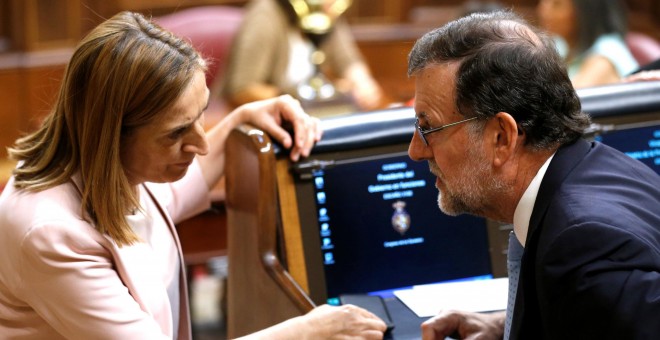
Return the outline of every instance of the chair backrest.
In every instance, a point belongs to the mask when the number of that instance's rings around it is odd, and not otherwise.
[[[207,74],[207,86],[210,87],[216,77],[221,76],[233,38],[242,20],[244,9],[240,7],[226,6],[202,6],[189,8],[173,13],[154,18],[156,22],[166,29],[183,38],[189,39],[191,43],[209,62],[209,68]]]
[[[290,224],[281,222],[284,213],[279,206],[293,206],[284,202],[283,188],[293,189],[293,185],[279,184],[278,174],[287,173],[288,160],[284,159],[276,160],[271,139],[261,131],[253,129],[248,126],[241,126],[231,132],[227,140],[226,153],[227,163],[232,165],[226,168],[227,191],[226,204],[227,211],[229,271],[228,279],[227,320],[227,334],[230,339],[258,331],[296,316],[302,315],[315,307],[304,288],[305,275],[298,272],[303,269],[295,265],[302,260],[301,241],[287,240],[289,234],[284,229],[289,228]],[[285,253],[280,254],[283,248],[288,248]]]
[[[660,42],[659,42],[650,36],[639,32],[628,32],[625,37],[625,41],[633,56],[641,66],[645,65],[655,60],[660,59]]]

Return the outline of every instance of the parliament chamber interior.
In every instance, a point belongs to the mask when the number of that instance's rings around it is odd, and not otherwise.
[[[309,158],[295,164],[288,160],[286,152],[266,134],[246,125],[229,134],[225,179],[212,190],[213,208],[177,226],[191,285],[193,320],[197,339],[218,339],[239,337],[307,312],[320,303],[339,303],[339,294],[385,291],[384,300],[397,322],[393,338],[414,338],[423,319],[406,308],[390,291],[395,288],[467,277],[506,278],[506,242],[510,226],[471,216],[449,218],[435,209],[433,195],[437,195],[426,164],[412,162],[405,153],[414,130],[414,83],[407,75],[407,55],[417,38],[428,31],[460,16],[466,3],[459,0],[355,0],[345,14],[355,40],[376,81],[382,86],[386,101],[376,111],[332,113],[331,108],[319,111],[324,134]],[[0,2],[0,142],[3,148],[0,160],[0,189],[4,186],[15,164],[7,158],[6,148],[25,132],[34,130],[51,108],[67,61],[79,40],[95,25],[123,9],[144,13],[177,34],[190,37],[192,44],[213,62],[206,81],[211,86],[214,77],[220,77],[233,36],[240,22],[245,0],[9,0]],[[618,148],[660,172],[660,81],[615,84],[577,90],[584,109],[595,121],[587,136]],[[660,42],[660,2],[652,0],[627,0],[630,31]],[[388,221],[404,208],[419,223],[444,223],[449,228],[430,228],[405,232],[378,229],[378,220]],[[508,0],[499,2],[534,22],[536,0]],[[208,126],[221,119],[228,110],[227,105],[218,100],[209,107]],[[394,188],[380,183],[380,178],[402,178]],[[355,187],[369,188],[361,197],[353,192]],[[393,204],[404,197],[408,202],[405,208]],[[428,257],[452,259],[429,264]],[[431,271],[439,275],[421,275]],[[347,229],[357,225],[359,230]]]

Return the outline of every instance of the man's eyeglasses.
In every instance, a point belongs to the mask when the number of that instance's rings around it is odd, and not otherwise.
[[[432,128],[425,130],[422,129],[419,124],[419,118],[416,118],[415,123],[415,125],[418,135],[422,140],[427,147],[429,144],[426,138],[426,135],[443,130],[443,129],[463,123],[479,118],[477,117],[472,117],[467,119],[452,123],[440,126],[441,127]]]

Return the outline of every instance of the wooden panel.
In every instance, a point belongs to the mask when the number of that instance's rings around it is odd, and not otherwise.
[[[0,145],[2,148],[2,153],[0,157],[6,158],[6,150],[5,148],[13,144],[14,140],[19,137],[19,132],[21,128],[21,119],[19,114],[21,105],[21,94],[20,87],[21,81],[20,72],[14,69],[12,70],[0,70],[0,101],[3,105],[0,105]]]
[[[389,101],[394,103],[401,102],[406,102],[414,96],[414,81],[408,78],[407,73],[407,56],[415,41],[359,41],[358,45],[374,77],[382,87]]]
[[[80,0],[11,0],[11,10],[12,16],[6,19],[13,21],[11,36],[16,50],[29,51],[52,48],[58,48],[66,46],[74,46],[80,38],[80,29],[81,5]]]
[[[0,145],[1,149],[0,158],[5,163],[7,158],[6,148],[12,145],[18,137],[37,128],[43,116],[49,112],[59,87],[64,68],[64,62],[68,57],[70,51],[61,51],[56,53],[50,52],[12,53],[0,54],[0,102]],[[0,180],[5,181],[9,176],[9,170],[14,166],[10,161],[7,165],[0,167]]]
[[[122,10],[127,10],[139,12],[155,16],[163,15],[175,12],[182,9],[199,6],[220,5],[226,5],[243,6],[249,0],[142,0],[138,1],[132,0],[116,0],[112,1],[102,0],[94,0],[103,10],[106,16],[110,16]]]
[[[7,51],[11,48],[11,38],[10,34],[11,30],[11,22],[5,19],[10,17],[10,9],[8,1],[0,1],[0,53]]]
[[[652,2],[646,2],[642,1],[633,5],[629,6],[629,31],[635,31],[642,32],[655,38],[655,39],[660,41],[660,1]]]
[[[385,0],[375,1],[353,0],[352,6],[347,10],[346,15],[350,23],[395,23],[403,20],[407,9],[405,5],[405,1],[399,0]]]
[[[282,228],[285,247],[287,268],[296,282],[309,294],[309,289],[307,277],[307,273],[302,242],[301,227],[297,207],[298,205],[294,189],[293,179],[289,171],[289,163],[288,159],[281,159],[276,162],[278,196],[279,194],[280,216],[281,220],[286,222],[286,228]]]
[[[16,138],[25,133],[33,130],[38,127],[42,117],[50,111],[58,92],[66,61],[70,53],[69,49],[64,51],[20,53],[13,53],[2,55],[0,59],[0,98],[3,104],[0,110],[2,114],[0,118],[2,135],[0,137],[0,147],[2,147],[2,157],[6,157],[5,148],[13,143]]]
[[[33,131],[40,125],[41,121],[50,111],[55,102],[64,70],[64,65],[57,65],[53,66],[47,66],[25,69],[23,73],[26,95],[25,94],[24,110],[21,114],[22,120],[21,128],[25,131]]]

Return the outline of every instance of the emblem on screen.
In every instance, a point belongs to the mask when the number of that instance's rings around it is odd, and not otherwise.
[[[392,206],[395,210],[392,216],[391,222],[394,229],[402,235],[404,235],[406,231],[410,228],[410,216],[405,209],[406,203],[402,201],[396,201]]]

